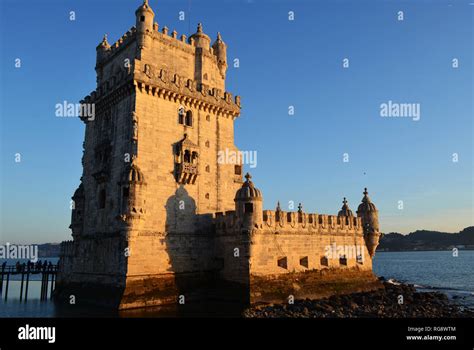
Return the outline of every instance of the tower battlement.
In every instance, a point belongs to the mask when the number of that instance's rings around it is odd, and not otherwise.
[[[191,79],[186,79],[178,74],[163,69],[159,69],[152,65],[144,65],[139,62],[135,63],[133,75],[128,73],[124,70],[117,72],[117,74],[102,82],[99,87],[81,100],[81,103],[96,103],[107,96],[111,93],[116,92],[118,87],[128,82],[132,83],[131,88],[137,88],[144,93],[189,105],[208,111],[214,112],[218,115],[225,115],[236,118],[240,115],[241,101],[240,96],[233,97],[230,92],[224,92],[220,89],[215,87],[210,87],[205,84],[199,84],[195,81]]]
[[[363,234],[362,218],[358,217],[344,217],[336,215],[331,215],[311,213],[290,212],[270,210],[263,210],[263,222],[255,228],[255,232],[266,232],[271,231],[277,234],[280,230],[286,233],[294,232],[300,234],[328,234],[332,233],[357,234]],[[215,217],[216,231],[222,234],[226,234],[230,232],[241,231],[240,222],[235,211],[229,211],[224,213],[220,212],[216,213]]]

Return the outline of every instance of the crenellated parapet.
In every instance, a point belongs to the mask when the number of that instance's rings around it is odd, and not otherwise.
[[[175,72],[149,64],[138,61],[136,61],[135,66],[134,77],[135,83],[139,90],[146,93],[196,107],[215,112],[217,114],[226,114],[232,117],[237,117],[240,113],[240,96],[234,96],[230,93],[203,83],[199,83],[192,79],[187,79]]]
[[[338,230],[358,232],[362,233],[362,223],[359,217],[342,217],[335,215],[331,215],[311,213],[290,212],[270,210],[263,210],[263,227],[278,229],[293,229],[297,230],[306,229],[310,231],[323,232]]]
[[[333,233],[344,234],[357,234],[362,235],[364,231],[361,218],[357,217],[343,217],[335,215],[278,211],[272,210],[263,210],[263,223],[253,230],[256,234],[269,232],[278,233],[279,231],[287,233],[304,234],[329,234]],[[215,221],[216,233],[221,234],[237,233],[242,230],[241,222],[235,211],[229,211],[224,213],[220,212],[215,214]]]
[[[358,211],[359,216],[354,216],[345,197],[343,201],[343,206],[337,215],[332,215],[312,213],[304,213],[301,203],[296,211],[282,211],[279,202],[275,210],[262,210],[263,195],[255,186],[251,179],[251,175],[247,173],[245,177],[247,179],[236,193],[235,198],[235,211],[219,212],[215,214],[215,227],[217,235],[227,236],[232,235],[238,236],[249,234],[253,236],[261,234],[298,235],[319,235],[350,236],[358,239],[365,240],[370,256],[372,256],[378,243],[379,234],[378,229],[378,219],[376,215],[376,208],[367,196],[367,190]]]
[[[106,35],[101,43],[97,48],[98,53],[96,65],[96,69],[97,69],[103,66],[107,63],[113,60],[118,54],[124,50],[131,44],[135,42],[136,38],[136,32],[137,32],[135,27],[131,27],[128,31],[121,36],[116,42],[111,45],[108,44]]]
[[[232,232],[236,230],[236,229],[241,227],[238,225],[237,218],[235,210],[231,211],[221,212],[216,212],[215,215],[215,219],[214,217],[215,222],[216,232]]]
[[[240,113],[241,103],[240,96],[234,96],[229,92],[208,85],[203,83],[199,83],[192,79],[187,79],[175,72],[149,64],[144,63],[138,60],[134,60],[130,65],[130,70],[124,69],[119,69],[106,80],[101,80],[99,86],[81,101],[82,104],[96,104],[100,101],[102,104],[96,106],[96,112],[100,113],[100,108],[110,106],[137,89],[142,92],[198,108],[234,118],[238,117]],[[82,118],[86,122],[88,118]]]

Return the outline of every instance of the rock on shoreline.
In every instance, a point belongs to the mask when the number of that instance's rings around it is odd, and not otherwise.
[[[249,318],[365,318],[447,318],[474,317],[474,311],[462,307],[451,302],[445,294],[436,292],[417,292],[413,285],[403,284],[395,284],[384,281],[383,288],[375,291],[358,293],[347,295],[335,295],[328,298],[317,300],[295,300],[293,304],[269,304],[254,306],[244,311],[243,316]]]

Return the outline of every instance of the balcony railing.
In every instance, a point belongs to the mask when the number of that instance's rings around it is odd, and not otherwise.
[[[196,164],[188,163],[183,163],[181,164],[180,165],[180,169],[179,169],[181,173],[191,174],[196,175],[198,174],[198,168]]]

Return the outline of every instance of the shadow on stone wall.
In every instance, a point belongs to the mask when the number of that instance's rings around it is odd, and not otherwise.
[[[92,305],[112,310],[117,310],[122,300],[126,285],[126,280],[127,262],[124,254],[117,253],[117,260],[111,265],[102,260],[108,258],[111,248],[119,252],[123,252],[128,245],[123,235],[118,232],[111,234],[108,241],[99,240],[89,236],[77,238],[74,242],[74,256],[60,257],[60,269],[53,296],[59,311],[69,309],[69,313],[75,306],[80,310],[88,305]],[[94,257],[93,264],[88,266],[81,259],[87,259],[87,257]],[[114,276],[110,274],[111,271],[118,271]],[[59,315],[68,315],[68,313],[63,313],[59,312]],[[70,267],[64,271],[66,265]],[[84,276],[88,276],[87,280]]]
[[[189,194],[183,185],[180,185],[173,196],[168,199],[165,206],[167,215],[166,222],[166,250],[169,256],[171,268],[170,268],[174,281],[175,306],[172,305],[166,309],[177,316],[240,316],[243,309],[241,298],[226,298],[230,292],[235,294],[235,285],[230,288],[219,279],[219,271],[223,262],[216,258],[215,231],[212,214],[196,214],[197,206],[195,201]]]

